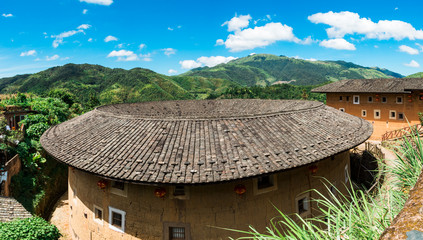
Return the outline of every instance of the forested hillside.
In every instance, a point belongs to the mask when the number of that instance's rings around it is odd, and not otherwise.
[[[83,103],[87,102],[92,98],[97,98],[100,103],[104,104],[124,102],[132,102],[162,100],[188,99],[203,98],[212,93],[219,94],[228,87],[232,87],[238,85],[227,80],[199,77],[171,77],[159,74],[147,69],[137,68],[126,70],[117,68],[113,69],[98,65],[82,64],[67,64],[63,66],[54,67],[38,73],[25,75],[20,75],[13,77],[0,79],[0,92],[5,93],[26,92],[40,95],[44,95],[55,89],[61,89],[66,90],[74,94],[79,102]]]
[[[211,68],[207,67],[194,69],[182,75],[185,76],[200,76],[210,78],[218,78],[230,80],[244,86],[252,86],[256,85],[263,86],[279,83],[289,83],[295,85],[316,85],[331,81],[335,81],[343,79],[370,78],[381,78],[402,77],[402,75],[385,69],[364,67],[356,64],[342,61],[311,61],[267,54],[256,54],[231,61],[226,64],[221,64]]]

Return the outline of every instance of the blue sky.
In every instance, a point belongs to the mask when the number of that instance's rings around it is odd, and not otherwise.
[[[388,69],[406,75],[422,71],[423,61],[423,19],[420,14],[423,4],[418,1],[293,1],[266,1],[189,1],[97,0],[53,0],[47,1],[11,0],[2,0],[0,6],[0,23],[2,31],[0,42],[0,78],[19,74],[36,72],[55,66],[71,63],[87,63],[127,69],[142,67],[167,75],[179,74],[197,66],[211,66],[254,53],[267,53],[311,60],[343,60],[370,67],[376,66]]]

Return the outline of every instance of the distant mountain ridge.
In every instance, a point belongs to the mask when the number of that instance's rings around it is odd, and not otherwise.
[[[118,68],[112,69],[98,65],[84,64],[65,64],[67,65],[55,67],[33,74],[18,75],[13,77],[5,78],[0,79],[0,93],[29,92],[41,95],[53,89],[66,89],[77,96],[81,102],[87,101],[91,93],[97,95],[101,103],[133,102],[159,100],[167,100],[188,99],[203,98],[212,93],[217,95],[229,87],[233,87],[238,85],[227,80],[199,77],[195,76],[177,77],[171,77],[156,73],[150,70],[141,68],[135,68],[130,70],[126,70]]]
[[[219,78],[229,80],[237,83],[243,86],[251,86],[258,85],[262,86],[271,85],[275,83],[283,83],[288,82],[295,85],[316,85],[331,81],[335,81],[343,79],[370,78],[399,78],[403,77],[402,75],[388,70],[375,67],[364,67],[350,62],[340,61],[312,61],[273,55],[269,54],[257,54],[233,60],[225,64],[221,64],[213,67],[205,67],[193,69],[180,76],[200,76],[208,78]]]

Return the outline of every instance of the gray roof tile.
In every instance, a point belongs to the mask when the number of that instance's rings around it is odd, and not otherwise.
[[[142,183],[196,184],[235,180],[288,169],[312,163],[356,146],[369,138],[372,132],[372,126],[366,121],[334,109],[318,102],[291,100],[245,100],[164,101],[104,106],[49,129],[42,136],[41,143],[45,150],[58,160],[74,167],[103,177],[131,182]]]

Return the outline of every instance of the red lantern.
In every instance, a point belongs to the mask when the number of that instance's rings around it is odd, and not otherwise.
[[[166,194],[166,189],[162,188],[156,188],[154,191],[154,195],[159,198],[163,198]]]
[[[309,167],[310,172],[313,174],[317,173],[318,167],[317,165],[313,165]]]
[[[97,184],[97,185],[99,188],[105,190],[103,189],[107,188],[107,182],[108,184],[107,180],[103,179],[102,179],[98,181]]]
[[[240,184],[236,186],[235,186],[234,190],[236,194],[241,195],[243,195],[246,191],[246,187],[244,185]]]

